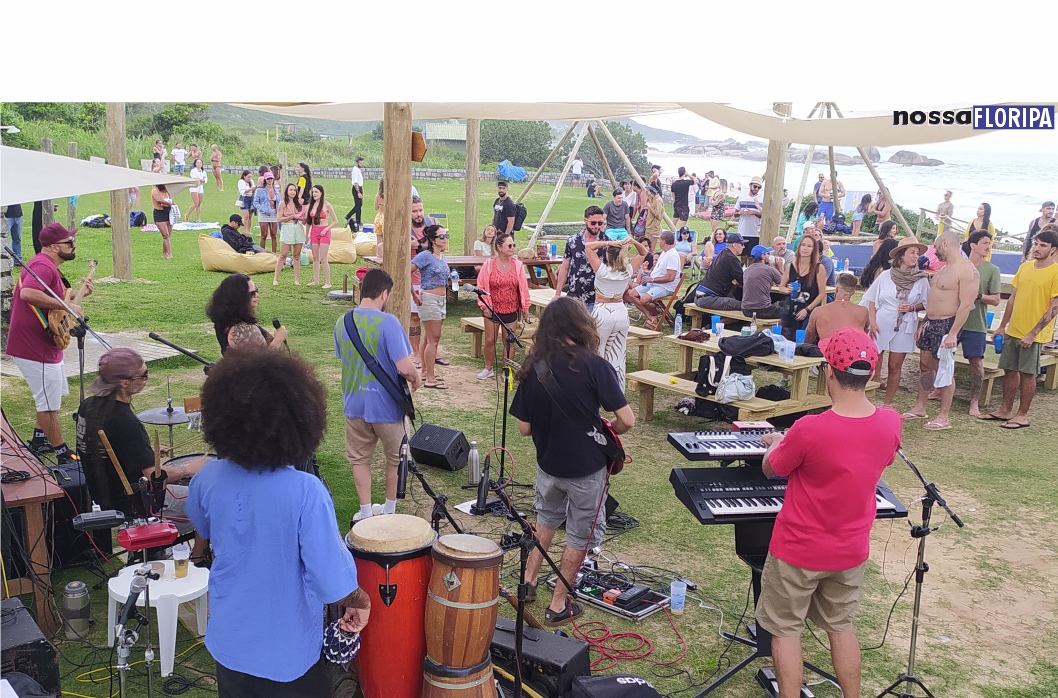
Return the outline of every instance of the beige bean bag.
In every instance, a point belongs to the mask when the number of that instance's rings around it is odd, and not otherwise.
[[[374,233],[359,232],[355,237],[354,242],[356,249],[358,255],[362,257],[376,255],[377,238]]]
[[[216,271],[230,273],[258,274],[274,272],[277,256],[269,252],[253,254],[239,254],[223,240],[206,235],[199,235],[199,242],[200,253],[203,269],[207,271]]]

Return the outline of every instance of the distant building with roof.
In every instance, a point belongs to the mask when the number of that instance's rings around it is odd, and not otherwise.
[[[425,137],[428,145],[441,146],[457,152],[466,153],[466,124],[455,120],[450,120],[441,122],[426,122]]]

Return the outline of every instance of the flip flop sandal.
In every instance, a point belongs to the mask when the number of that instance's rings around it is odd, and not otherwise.
[[[447,390],[449,386],[447,386],[442,379],[438,379],[432,384],[428,382],[424,383],[423,387],[432,389]]]
[[[452,365],[450,361],[441,357],[435,357],[435,365],[447,366]]]
[[[992,413],[990,413],[976,418],[983,421],[996,421],[1007,422],[1011,420],[1005,419],[996,415]]]
[[[908,420],[917,419],[924,419],[928,417],[928,415],[921,415],[915,414],[909,411],[901,415],[902,419]]]
[[[1031,424],[1027,423],[1021,423],[1010,421],[1008,421],[1001,425],[1001,428],[1009,430],[1014,430],[1031,427]]]
[[[952,425],[942,425],[935,421],[931,421],[924,425],[924,429],[932,431],[938,431],[943,430],[952,429]]]

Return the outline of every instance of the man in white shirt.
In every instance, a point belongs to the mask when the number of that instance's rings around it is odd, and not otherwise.
[[[347,214],[346,219],[350,228],[354,232],[359,232],[361,224],[361,214],[364,195],[363,194],[364,179],[363,175],[364,167],[364,161],[362,157],[357,157],[355,165],[351,173],[352,194],[354,198],[354,205],[351,211]]]
[[[759,237],[762,212],[760,193],[762,186],[762,181],[760,177],[753,177],[749,185],[749,194],[743,194],[737,199],[735,215],[739,218],[738,232],[744,240],[750,237]]]
[[[188,151],[184,149],[181,142],[177,142],[175,147],[171,152],[174,162],[173,171],[179,174],[183,174],[185,170],[185,161]]]
[[[634,212],[636,210],[637,196],[636,192],[633,190],[631,181],[622,181],[621,185],[624,191],[623,202],[628,204],[630,211]]]
[[[682,270],[682,262],[679,254],[675,249],[675,235],[670,231],[662,231],[659,240],[659,244],[662,251],[656,260],[650,276],[643,284],[634,289],[630,289],[625,293],[624,300],[633,303],[647,318],[644,328],[656,329],[660,320],[655,302],[673,294],[677,288]]]
[[[581,186],[581,178],[583,166],[583,161],[578,157],[572,162],[572,172],[573,186],[577,187]]]

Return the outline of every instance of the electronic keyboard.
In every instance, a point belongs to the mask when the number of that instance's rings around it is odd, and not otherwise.
[[[687,459],[693,461],[715,460],[758,459],[763,458],[767,446],[761,439],[762,434],[772,431],[762,429],[737,432],[710,432],[706,431],[688,432],[674,432],[668,434],[668,441]]]

